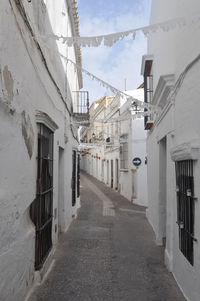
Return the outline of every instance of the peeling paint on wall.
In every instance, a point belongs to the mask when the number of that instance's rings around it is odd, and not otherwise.
[[[0,67],[0,107],[1,107],[5,110],[6,108],[6,111],[12,115],[14,115],[15,111],[16,111],[11,102],[10,97],[9,97],[6,89],[3,89],[4,85],[3,77],[3,73]],[[5,75],[7,78],[7,71],[5,68],[4,72],[5,70]],[[2,109],[0,108],[0,110]]]
[[[34,133],[33,128],[31,124],[31,121],[29,115],[28,115],[26,119],[26,116],[25,111],[23,111],[21,115],[22,115],[22,134],[24,138],[25,144],[27,148],[30,159],[31,159],[33,153],[34,141]]]
[[[14,83],[11,72],[8,70],[8,66],[7,65],[4,68],[3,73],[4,81],[6,90],[7,90],[8,100],[10,103],[13,99],[14,93],[13,94],[13,89]]]

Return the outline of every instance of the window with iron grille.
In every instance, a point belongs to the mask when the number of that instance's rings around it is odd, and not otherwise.
[[[153,99],[153,75],[151,73],[152,65],[153,61],[151,60],[147,60],[145,65],[144,76],[144,102],[147,103],[151,103]],[[146,128],[146,124],[149,118],[150,117],[146,116],[144,118],[144,124]],[[147,112],[147,110],[145,107],[144,111]]]
[[[176,162],[176,174],[177,196],[177,222],[179,229],[179,248],[184,255],[192,266],[194,262],[194,258],[193,243],[196,239],[194,237],[194,215],[195,211],[194,200],[194,189],[193,166],[193,160],[185,160]]]
[[[73,91],[73,113],[78,114],[87,114],[89,111],[89,92],[87,91]]]
[[[153,75],[145,75],[144,80],[144,88],[145,98],[144,96],[145,103],[151,103],[153,99]]]
[[[77,159],[78,160],[77,163],[77,197],[80,197],[80,154],[78,154]]]
[[[120,137],[120,169],[128,169],[128,145],[127,138],[128,140],[128,135],[124,135]]]
[[[72,206],[75,206],[76,202],[76,195],[77,197],[76,190],[76,185],[77,187],[76,182],[76,152],[77,151],[73,150],[72,155]]]
[[[111,123],[111,138],[113,135],[113,123]]]
[[[116,122],[115,125],[115,133],[114,133],[116,137],[118,134],[118,122]]]
[[[41,268],[51,249],[52,245],[52,221],[53,199],[53,132],[43,124],[38,124],[38,145],[37,168],[37,190],[36,197],[30,208],[30,214],[31,218],[34,223],[36,228],[35,251],[35,269],[38,270]]]

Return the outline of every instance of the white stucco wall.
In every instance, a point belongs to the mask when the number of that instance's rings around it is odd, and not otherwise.
[[[127,120],[121,122],[120,131],[120,135],[127,134],[128,136],[128,169],[125,171],[122,170],[120,173],[120,193],[128,199],[133,202],[139,205],[148,206],[147,185],[147,165],[145,164],[146,152],[146,133],[144,129],[144,118],[133,119],[130,110],[131,106],[131,102],[127,100],[120,109],[120,114],[125,117],[126,115]],[[144,99],[144,89],[137,89],[130,91],[126,91],[126,93],[141,101],[145,100]],[[139,157],[142,162],[140,166],[136,167],[133,165],[132,161],[135,157]]]
[[[194,24],[196,25],[188,26],[178,27],[172,30],[167,31],[163,32],[162,30],[155,33],[148,40],[148,54],[153,54],[154,58],[153,69],[154,78],[153,76],[154,92],[157,85],[160,75],[171,74],[175,74],[176,80],[180,74],[183,70],[183,67],[191,61],[199,52],[199,23]],[[150,24],[162,22],[179,17],[184,17],[197,15],[199,11],[199,5],[200,5],[198,0],[193,0],[192,3],[185,0],[170,0],[168,1],[152,0],[152,7],[151,11]]]
[[[132,161],[134,157],[139,157],[141,160],[141,165],[137,168],[136,169],[132,163],[132,168],[134,168],[135,169],[134,178],[136,186],[136,192],[135,199],[132,199],[134,203],[145,206],[148,206],[147,184],[147,172],[146,155],[147,157],[146,150],[146,133],[144,130],[144,119],[142,118],[140,119],[132,120],[132,138],[131,142],[132,148]]]
[[[64,151],[64,192],[62,226],[63,231],[68,227],[72,219],[72,215],[76,211],[76,207],[72,209],[71,202],[71,177],[72,169],[71,165],[72,147],[77,147],[77,143],[73,138],[70,129],[70,117],[63,102],[42,61],[41,56],[14,2],[12,8],[8,0],[2,0],[0,6],[0,17],[1,21],[0,36],[1,51],[0,62],[0,136],[1,143],[0,150],[0,234],[1,238],[0,245],[0,299],[6,301],[23,300],[34,281],[35,239],[35,229],[29,217],[29,211],[30,205],[35,198],[36,189],[37,155],[37,127],[35,117],[36,110],[46,113],[57,124],[58,128],[54,135],[54,176],[53,209],[58,208],[58,159],[58,151],[61,146]],[[65,23],[61,17],[63,8],[67,17],[67,8],[64,0],[55,5],[54,1],[48,1],[47,9],[44,5],[39,15],[37,10],[39,3],[24,1],[26,11],[30,18],[35,33],[48,33],[58,33],[66,35]],[[71,103],[69,96],[69,91],[77,85],[77,75],[72,68],[68,75],[71,81],[68,85],[67,92],[64,73],[65,64],[59,59],[57,45],[54,40],[46,40],[47,45],[41,44],[49,69],[54,79],[69,107]],[[57,241],[58,232],[55,232],[55,225],[58,225],[58,215],[53,218],[52,234],[53,249]],[[62,45],[60,50],[66,52]],[[41,28],[37,28],[40,21]],[[75,58],[72,50],[73,58]]]
[[[195,140],[197,144],[200,142],[199,127],[199,98],[200,88],[198,79],[200,75],[200,63],[198,59],[196,62],[187,69],[176,91],[174,102],[165,111],[159,121],[155,123],[154,127],[149,133],[147,141],[148,167],[148,183],[149,205],[147,216],[155,232],[156,240],[157,244],[163,244],[162,238],[166,236],[165,261],[168,267],[172,272],[187,300],[196,301],[200,298],[199,274],[200,268],[199,256],[200,250],[198,242],[194,242],[194,267],[189,263],[179,249],[178,227],[176,223],[177,217],[177,209],[175,169],[175,165],[171,158],[171,150],[175,147],[185,143],[189,145]],[[148,54],[153,55],[153,69],[154,91],[155,91],[161,75],[174,74],[175,84],[181,74],[200,52],[199,29],[199,24],[194,24],[188,27],[184,27],[164,33],[161,31],[149,37],[148,44]],[[152,0],[151,24],[176,17],[193,15],[200,10],[200,5],[199,1],[192,1],[192,3],[185,0],[178,1],[168,1],[164,3],[157,0]],[[164,175],[162,162],[163,154],[162,150],[164,138],[166,142],[166,168],[165,172],[166,176],[166,204],[164,204],[164,195],[163,184],[160,179]],[[199,159],[194,161],[194,182],[195,196],[199,197]],[[194,227],[195,231],[194,235],[199,240],[199,204],[197,200],[195,203],[195,222]],[[165,227],[166,233],[163,232]]]

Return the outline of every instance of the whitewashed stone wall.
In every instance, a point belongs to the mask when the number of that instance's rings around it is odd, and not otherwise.
[[[187,300],[196,301],[200,299],[200,265],[199,258],[200,250],[198,242],[194,242],[194,267],[189,263],[179,249],[178,227],[176,223],[177,217],[176,182],[175,175],[175,166],[171,157],[171,153],[173,149],[184,144],[190,146],[194,144],[199,146],[200,138],[199,129],[200,125],[199,112],[200,107],[199,103],[200,87],[199,83],[200,69],[200,61],[198,58],[200,51],[200,47],[199,34],[200,36],[199,24],[194,24],[187,27],[177,28],[166,33],[160,32],[152,35],[148,40],[148,54],[153,56],[154,102],[156,97],[162,102],[166,104],[161,117],[154,124],[153,129],[149,132],[147,142],[148,164],[148,184],[149,206],[147,216],[155,232],[156,240],[157,244],[163,244],[163,237],[166,237],[165,260],[168,267],[172,272]],[[200,11],[200,5],[199,1],[195,0],[190,3],[186,0],[176,1],[168,1],[162,2],[158,0],[152,0],[151,24],[161,22],[169,19],[181,16],[190,16],[195,14]],[[173,100],[170,104],[162,94],[161,83],[160,78],[169,75],[174,78],[172,88],[177,87]],[[199,182],[199,159],[194,161],[194,183],[195,195],[200,199]],[[199,241],[199,200],[195,204],[195,223],[194,227],[195,231],[194,235]],[[180,84],[175,86],[182,73]],[[163,169],[163,159],[166,160],[166,165]],[[166,185],[162,181],[165,177]]]
[[[128,168],[126,171],[120,170],[120,193],[128,199],[134,203],[139,205],[148,206],[147,185],[147,165],[145,164],[146,158],[146,133],[144,129],[144,119],[142,118],[133,119],[130,110],[131,106],[131,102],[126,102],[120,109],[120,115],[127,116],[127,120],[122,122],[121,123],[120,135],[127,134],[128,136]],[[126,93],[132,96],[141,101],[143,101],[144,97],[144,89],[137,89],[132,91],[126,91]],[[133,165],[133,159],[137,157],[141,159],[141,165],[137,167]]]
[[[54,136],[54,191],[53,195],[54,201],[54,209],[58,209],[59,146],[64,150],[63,162],[64,166],[63,205],[63,213],[61,225],[63,231],[68,227],[77,209],[71,207],[71,181],[72,165],[71,160],[73,147],[77,148],[77,143],[72,136],[70,128],[70,116],[65,105],[71,108],[71,91],[77,90],[79,84],[76,72],[59,57],[58,51],[66,55],[66,46],[62,45],[51,39],[43,40],[38,36],[52,33],[66,35],[71,33],[66,0],[56,2],[52,0],[45,1],[47,5],[42,1],[22,1],[31,26],[44,54],[49,71],[49,74],[39,51],[31,34],[20,13],[15,1],[2,0],[0,4],[0,17],[1,21],[0,34],[0,139],[0,235],[0,299],[6,301],[23,300],[25,296],[34,283],[35,235],[35,230],[29,216],[30,205],[35,198],[36,191],[37,155],[37,128],[35,116],[36,111],[45,112],[58,126]],[[55,230],[55,225],[58,225],[58,216],[54,215],[52,231],[53,246],[56,245],[58,234]],[[76,60],[74,49],[69,49],[69,55],[72,60]],[[66,67],[68,72],[68,79],[65,79]]]

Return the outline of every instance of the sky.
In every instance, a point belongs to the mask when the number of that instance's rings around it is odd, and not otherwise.
[[[92,47],[91,48],[87,47],[82,48],[82,64],[85,69],[120,90],[125,90],[125,80],[126,82],[126,90],[132,90],[138,87],[143,82],[143,78],[140,74],[142,55],[146,54],[147,41],[143,34],[144,33],[138,33],[135,40],[129,39],[123,40],[118,42],[111,47],[101,46],[96,48]],[[77,0],[78,5],[80,28],[80,36],[94,36],[124,31],[148,25],[149,23],[151,0],[81,0]],[[90,97],[90,103],[99,98],[105,95],[112,95],[111,91],[101,87],[96,81],[92,81],[87,75],[83,75],[84,86],[82,90],[88,90]]]

